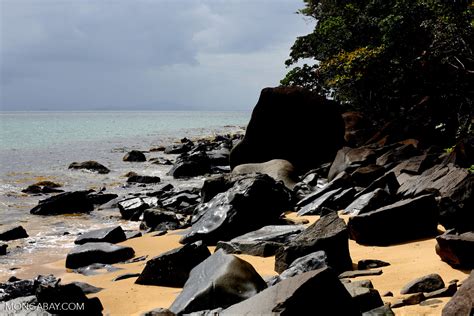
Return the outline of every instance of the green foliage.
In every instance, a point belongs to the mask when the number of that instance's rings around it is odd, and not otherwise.
[[[470,124],[474,106],[474,20],[473,7],[464,1],[444,0],[304,0],[306,6],[299,13],[317,20],[314,32],[297,38],[292,48],[286,65],[291,66],[300,61],[310,59],[316,62],[313,66],[305,65],[291,69],[280,84],[302,86],[330,96],[351,108],[369,113],[373,118],[387,120],[408,115],[414,106],[429,98],[437,125],[442,124],[452,130],[452,125],[465,128]]]

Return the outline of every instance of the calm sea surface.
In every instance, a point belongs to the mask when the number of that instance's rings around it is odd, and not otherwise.
[[[62,258],[70,247],[77,234],[92,229],[121,223],[124,228],[137,229],[137,222],[120,222],[118,212],[95,211],[90,214],[70,216],[51,216],[47,217],[30,215],[29,210],[47,196],[31,196],[21,193],[21,190],[38,181],[49,180],[62,184],[65,191],[106,188],[108,192],[124,194],[125,173],[132,171],[142,174],[161,176],[163,182],[169,182],[178,187],[201,186],[203,179],[199,178],[192,181],[177,181],[165,175],[171,166],[163,166],[146,163],[131,163],[122,161],[123,154],[132,149],[144,150],[148,159],[163,156],[162,152],[145,152],[153,147],[170,144],[184,137],[190,138],[242,131],[250,117],[250,112],[164,112],[160,111],[137,112],[0,112],[0,229],[12,225],[23,225],[29,233],[29,238],[8,243],[10,253],[6,256],[0,256],[0,279],[16,273],[21,276],[21,269],[10,271],[12,267],[39,264]],[[112,170],[108,175],[102,175],[81,171],[72,171],[67,168],[72,161],[96,160]]]

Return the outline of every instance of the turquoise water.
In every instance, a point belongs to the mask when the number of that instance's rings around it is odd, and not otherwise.
[[[158,111],[141,112],[125,111],[117,112],[103,111],[101,112],[0,112],[0,150],[23,149],[35,149],[87,141],[95,142],[136,137],[151,137],[172,136],[176,134],[182,135],[186,130],[195,129],[209,129],[231,125],[245,125],[248,121],[250,112],[236,112]]]

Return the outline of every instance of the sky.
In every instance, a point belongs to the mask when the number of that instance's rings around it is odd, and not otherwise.
[[[295,12],[303,7],[303,0],[34,0],[0,0],[0,110],[251,110],[255,104],[262,88],[277,85],[287,71],[284,62],[296,37],[309,33],[314,26],[314,22],[306,20]]]

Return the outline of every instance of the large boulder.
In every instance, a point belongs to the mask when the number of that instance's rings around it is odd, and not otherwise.
[[[371,245],[387,245],[421,238],[432,237],[437,234],[438,214],[438,208],[435,199],[433,195],[428,194],[411,199],[402,200],[390,205],[365,213],[354,216],[349,218],[348,227],[351,238],[360,244]]]
[[[118,243],[126,240],[126,236],[121,226],[116,226],[112,227],[108,227],[87,232],[79,236],[74,242],[74,243],[79,245],[84,244],[90,242],[101,242]]]
[[[182,291],[178,296],[169,309],[176,314],[183,314],[203,310],[212,309],[220,307],[224,308],[249,298],[266,288],[266,283],[249,263],[232,255],[225,254],[222,250],[219,250],[195,267],[190,273],[189,278],[184,286]]]
[[[106,174],[110,172],[108,168],[101,164],[95,161],[86,161],[82,162],[74,162],[70,164],[68,168],[71,169],[83,169],[101,174]]]
[[[171,250],[149,260],[138,278],[135,282],[136,284],[164,286],[169,287],[183,287],[187,280],[192,269],[211,255],[207,247],[200,242],[195,242],[197,243],[188,244],[176,249]]]
[[[229,241],[219,241],[216,246],[216,249],[222,249],[227,253],[243,254],[266,257],[274,255],[277,249],[285,243],[289,241],[304,230],[304,225],[273,225],[271,226],[266,226],[260,229],[235,238]]]
[[[326,267],[320,269],[304,273],[282,281],[274,286],[270,287],[251,298],[229,307],[221,312],[220,315],[331,315],[360,315],[357,307],[354,303],[351,297],[342,284],[338,279],[336,274]]]
[[[97,242],[93,243],[87,243],[73,248],[67,255],[65,264],[67,268],[74,269],[87,266],[94,263],[112,264],[128,260],[134,256],[134,250],[130,247],[121,246],[103,242]]]
[[[83,213],[87,213],[91,212],[94,208],[93,204],[87,195],[92,191],[76,191],[74,192],[67,192],[56,195],[43,200],[39,201],[37,206],[34,207],[30,212],[31,214],[40,215],[56,215],[60,214]]]
[[[430,274],[413,280],[406,284],[400,291],[401,294],[409,294],[421,292],[432,292],[444,288],[445,285],[444,282],[439,274]]]
[[[281,183],[266,175],[259,174],[254,177],[245,178],[241,179],[234,183],[233,187],[227,191],[217,195],[208,202],[200,205],[196,209],[196,213],[192,219],[192,226],[187,234],[182,238],[181,242],[186,243],[201,240],[209,244],[214,244],[218,241],[226,241],[238,236],[265,226],[275,223],[283,212],[291,209],[291,192]]]
[[[456,268],[474,269],[474,232],[466,232],[460,234],[450,230],[441,235],[436,237],[437,243],[436,248],[436,252],[440,257],[444,261]]]
[[[259,163],[252,163],[239,165],[235,167],[232,171],[233,174],[246,174],[259,173],[266,174],[278,181],[283,181],[286,187],[292,190],[296,184],[298,180],[295,171],[294,166],[288,161],[281,159],[274,159],[267,162]]]
[[[146,161],[146,157],[141,151],[135,150],[133,150],[129,152],[123,157],[123,161],[132,162],[142,162]]]
[[[287,269],[294,260],[301,257],[316,251],[322,250],[326,252],[328,265],[339,273],[348,270],[352,270],[352,262],[349,251],[349,244],[347,227],[344,221],[338,217],[337,212],[330,212],[322,217],[317,221],[297,236],[286,245],[278,249],[275,259],[275,271],[280,273]]]
[[[336,105],[332,102],[312,92],[296,87],[263,88],[257,104],[254,109],[243,140],[231,150],[230,163],[232,168],[242,164],[266,162],[275,159],[285,159],[292,163],[297,170],[304,171],[314,168],[322,163],[333,160],[336,151],[344,144],[344,123]]]
[[[176,178],[186,178],[204,175],[211,172],[211,161],[205,152],[199,151],[195,151],[197,152],[184,153],[179,156],[176,160],[172,168],[167,174]]]
[[[3,228],[0,232],[0,240],[3,241],[7,241],[25,238],[29,237],[25,229],[21,226],[14,226],[16,227],[11,227],[4,229]]]
[[[442,311],[442,316],[446,316],[473,315],[474,313],[474,271],[471,271],[470,275],[467,279],[463,281],[461,286],[456,293],[452,298],[445,306]]]
[[[158,197],[133,197],[135,198],[126,199],[121,201],[117,203],[120,213],[123,219],[131,220],[134,221],[138,221],[143,213],[143,211],[151,207],[154,207],[158,205]]]

